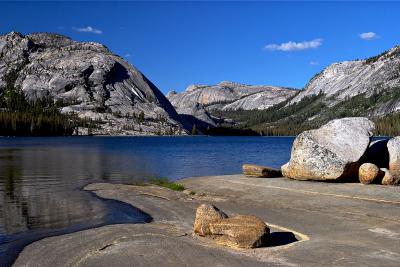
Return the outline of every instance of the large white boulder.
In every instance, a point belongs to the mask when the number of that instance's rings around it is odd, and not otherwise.
[[[366,118],[360,117],[346,118],[333,120],[318,129],[306,131],[297,136],[293,144],[290,161],[282,167],[283,176],[290,178],[301,180],[332,180],[357,178],[361,159],[365,153],[369,145],[375,127],[373,122]]]

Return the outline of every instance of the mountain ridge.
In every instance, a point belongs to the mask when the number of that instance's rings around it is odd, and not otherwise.
[[[248,110],[253,109],[265,109],[281,102],[285,100],[296,93],[296,90],[292,88],[263,85],[248,85],[227,81],[223,81],[215,85],[190,85],[182,92],[178,93],[174,91],[170,91],[167,95],[168,99],[175,108],[179,114],[187,117],[191,116],[193,124],[196,119],[198,124],[203,127],[209,126],[214,127],[221,122],[226,122],[226,120],[215,117],[211,113],[216,110],[233,110],[244,109]]]
[[[278,135],[295,135],[304,130],[317,127],[332,119],[350,116],[365,116],[375,120],[380,128],[380,134],[400,134],[400,126],[389,126],[400,122],[400,93],[400,46],[396,46],[380,54],[363,60],[356,60],[333,63],[312,77],[305,87],[281,99],[272,105],[266,106],[261,105],[263,101],[258,102],[254,101],[247,95],[243,99],[233,101],[229,99],[219,99],[220,103],[202,104],[208,112],[210,118],[217,118],[216,126],[231,129],[249,129],[259,134]],[[183,102],[188,105],[189,100],[185,96],[196,92],[195,87],[191,86],[189,94],[185,92],[181,93]],[[236,101],[240,103],[248,100],[250,108],[243,108],[239,105],[234,108],[228,108]],[[168,97],[179,112],[179,105],[173,101],[179,93]],[[207,90],[207,87],[201,86],[197,90]],[[202,102],[197,100],[192,98],[192,102]]]
[[[135,135],[179,132],[184,133],[189,126],[180,118],[171,104],[152,82],[137,69],[119,56],[115,55],[104,45],[93,42],[79,42],[62,35],[42,32],[25,35],[15,32],[11,32],[5,35],[0,36],[0,90],[4,91],[6,85],[5,77],[11,74],[15,76],[14,84],[15,88],[20,88],[28,100],[32,101],[45,97],[52,97],[55,101],[60,100],[66,104],[60,109],[62,113],[75,113],[80,117],[103,122],[98,124],[98,128],[94,130],[96,134],[111,134],[115,135],[124,134]],[[140,121],[136,118],[141,115]]]

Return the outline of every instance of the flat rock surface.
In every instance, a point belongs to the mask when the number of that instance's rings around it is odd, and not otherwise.
[[[61,236],[47,238],[27,246],[16,261],[15,266],[265,266],[398,266],[400,259],[400,187],[396,186],[349,184],[339,184],[291,180],[284,178],[262,179],[244,177],[243,175],[231,175],[191,178],[180,180],[188,189],[197,192],[194,196],[153,186],[140,187],[127,185],[93,184],[85,188],[104,198],[111,198],[130,203],[153,217],[153,222],[146,224],[126,225],[112,225]],[[276,242],[275,246],[253,249],[235,249],[219,246],[205,238],[195,236],[191,234],[196,209],[200,203],[212,203],[231,216],[235,214],[254,215],[264,220],[271,229],[271,234],[283,243]],[[283,241],[284,237],[294,233],[298,241],[290,243]]]

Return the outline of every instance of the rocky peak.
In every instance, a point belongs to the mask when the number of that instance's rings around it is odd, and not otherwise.
[[[40,46],[48,48],[49,47],[58,47],[58,48],[76,43],[70,38],[59,34],[53,33],[42,32],[38,32],[36,33],[32,33],[28,35],[27,34],[27,38],[31,40],[36,44]]]
[[[229,81],[222,81],[216,85],[220,86],[218,87],[225,88],[232,88],[244,86],[247,86],[242,84]]]
[[[371,57],[365,60],[343,61],[345,62],[335,63],[329,66],[310,80],[303,91],[292,100],[290,104],[298,102],[307,96],[316,95],[321,93],[328,97],[326,101],[334,104],[349,98],[362,94],[368,97],[377,92],[396,90],[400,85],[400,47],[398,46],[376,56]]]
[[[397,46],[391,49],[387,52],[387,56],[390,57],[399,57],[400,55],[400,45],[397,45]]]
[[[182,126],[175,110],[162,93],[138,70],[120,57],[114,54],[101,44],[90,42],[79,42],[58,34],[46,33],[35,33],[25,36],[15,32],[0,36],[0,94],[5,86],[5,74],[13,73],[16,78],[14,86],[22,89],[27,98],[34,100],[46,96],[50,96],[56,100],[61,100],[66,103],[61,112],[75,112],[81,117],[103,120],[113,120],[118,122],[122,129],[122,122],[130,125],[134,123],[128,117],[143,112],[146,119],[151,119],[154,123],[148,127],[149,131],[159,132],[160,128],[157,121],[161,119],[166,122],[163,127],[173,127],[178,128]],[[134,128],[134,126],[127,126],[124,128]],[[119,114],[117,118],[113,114]],[[142,129],[147,128],[143,125]]]
[[[206,85],[199,85],[191,84],[193,85],[189,85],[185,90],[187,92],[192,92],[198,89],[203,88],[208,86]]]
[[[177,94],[178,93],[174,90],[172,90],[168,92],[167,96],[168,97],[166,98],[171,97]]]

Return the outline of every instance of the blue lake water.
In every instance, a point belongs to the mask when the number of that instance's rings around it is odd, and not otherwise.
[[[171,180],[187,177],[241,173],[241,164],[250,163],[279,167],[289,160],[293,137],[86,137],[0,138],[0,266],[8,266],[24,246],[43,237],[65,233],[111,223],[145,222],[151,219],[141,212],[116,201],[106,201],[80,189],[85,185],[92,182],[117,182],[128,183],[148,177],[165,177]]]

